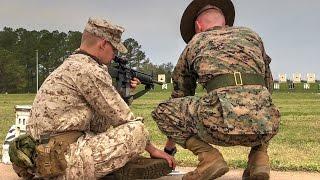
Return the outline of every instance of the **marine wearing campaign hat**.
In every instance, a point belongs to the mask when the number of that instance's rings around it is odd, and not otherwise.
[[[181,19],[180,25],[180,29],[181,35],[184,41],[187,43],[190,41],[195,34],[195,30],[194,23],[198,15],[207,10],[216,8],[220,10],[221,10],[224,15],[226,20],[226,24],[229,26],[233,26],[235,17],[235,11],[234,6],[231,0],[193,0],[188,6],[185,10]]]
[[[199,163],[196,169],[184,175],[183,180],[202,180],[215,179],[225,174],[229,169],[227,163],[217,148],[211,146],[211,144],[219,146],[246,146],[251,147],[247,167],[243,174],[243,179],[253,179],[266,180],[270,178],[270,164],[267,152],[269,141],[277,134],[280,124],[280,116],[279,109],[273,104],[270,92],[273,86],[270,66],[271,58],[266,54],[261,37],[251,29],[244,27],[234,27],[235,10],[231,0],[194,0],[188,6],[182,16],[180,28],[182,37],[187,44],[180,56],[172,74],[173,84],[173,89],[170,100],[163,102],[151,113],[160,130],[168,137],[165,149],[169,152],[173,152],[176,143],[189,150],[198,156]],[[199,83],[208,91],[201,97],[195,95],[195,90]]]

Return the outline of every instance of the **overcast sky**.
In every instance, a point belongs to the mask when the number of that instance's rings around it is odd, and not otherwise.
[[[123,39],[131,37],[137,40],[142,46],[143,50],[153,63],[159,64],[165,62],[171,62],[176,65],[177,60],[185,46],[185,44],[180,35],[179,24],[183,11],[192,0],[19,0],[0,0],[1,4],[0,9],[0,26],[1,30],[5,26],[16,28],[22,27],[31,30],[40,30],[45,29],[49,30],[70,31],[82,31],[89,17],[93,16],[105,18],[126,28]],[[320,34],[320,0],[307,0],[303,1],[293,0],[233,0],[236,10],[236,15],[235,26],[247,26],[258,32],[264,41],[266,50],[273,60],[271,66],[275,79],[278,79],[279,73],[285,72],[291,77],[293,72],[300,72],[304,78],[308,72],[317,73],[317,79],[320,79]]]

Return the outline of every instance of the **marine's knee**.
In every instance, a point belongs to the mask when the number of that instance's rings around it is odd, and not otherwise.
[[[156,116],[162,113],[163,111],[164,106],[161,104],[159,104],[152,112],[152,116]]]
[[[165,121],[167,119],[166,117],[170,114],[171,111],[168,105],[169,104],[164,103],[160,103],[155,109],[156,110],[152,111],[152,115],[153,119],[157,122],[161,121]]]
[[[126,126],[127,132],[128,133],[132,135],[132,136],[136,138],[135,139],[140,141],[141,140],[146,140],[149,135],[149,134],[144,124],[140,121],[135,121],[133,122],[128,123],[124,126]]]

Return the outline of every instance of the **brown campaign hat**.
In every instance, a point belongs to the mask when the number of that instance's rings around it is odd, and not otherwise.
[[[120,26],[112,24],[111,22],[103,19],[97,18],[91,18],[93,17],[89,18],[88,22],[84,30],[99,37],[105,38],[108,41],[120,52],[123,53],[127,53],[127,49],[126,48],[121,41],[121,36],[124,31],[124,28]]]
[[[211,5],[216,7],[220,9],[223,13],[225,17],[227,26],[233,26],[234,21],[235,17],[235,11],[234,6],[231,0],[193,0],[188,6],[184,12],[182,18],[181,17],[180,29],[181,35],[184,41],[187,43],[190,41],[195,34],[195,30],[194,23],[199,14],[199,13],[201,9],[203,13],[203,8],[207,6],[207,5]]]

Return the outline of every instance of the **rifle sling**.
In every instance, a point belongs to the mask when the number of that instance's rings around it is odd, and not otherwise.
[[[136,99],[142,96],[150,90],[150,88],[147,88],[138,92],[133,95],[133,99]]]

